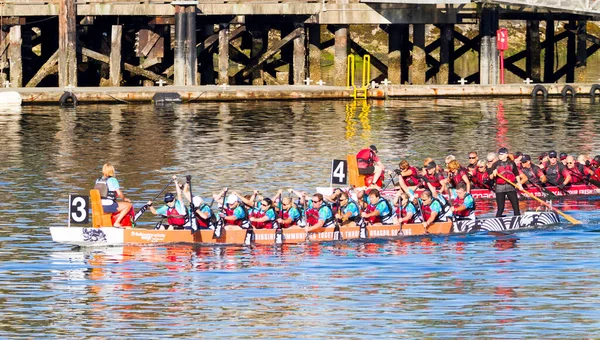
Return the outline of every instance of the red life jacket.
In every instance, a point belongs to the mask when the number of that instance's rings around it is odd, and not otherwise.
[[[401,207],[401,203],[396,209],[396,214],[399,220],[400,219],[401,219],[408,215],[407,208],[410,204],[414,207],[414,204],[412,202],[408,202],[407,206],[405,207]],[[415,223],[415,219],[417,215],[416,213],[407,221],[402,223],[409,223],[407,224]],[[418,209],[415,208],[413,209],[418,212]]]
[[[407,176],[403,176],[403,177],[405,181],[408,186],[415,186],[419,184],[418,174],[418,170],[414,167],[412,166],[408,169],[412,171],[412,175]]]
[[[584,173],[583,165],[579,163],[575,163],[575,167],[571,168],[566,167],[566,169],[569,173],[571,175],[571,179],[570,183],[573,184],[580,184],[584,183],[584,179],[588,177]]]
[[[490,189],[489,179],[489,175],[487,171],[483,172],[476,171],[474,176],[473,174],[472,179],[472,181],[474,185],[478,188],[486,189]]]
[[[268,220],[264,222],[251,222],[251,223],[255,228],[260,229],[271,229],[273,228],[273,224],[275,220]],[[265,216],[267,211],[272,210],[273,210],[274,213],[274,209],[272,207],[265,211],[261,210],[257,212],[255,212],[253,217],[257,218],[261,218]],[[273,215],[276,216],[276,214]]]
[[[500,164],[496,167],[496,169],[499,175],[501,175],[507,179],[514,183],[516,182],[516,177],[514,173],[513,172],[513,164],[509,162],[502,162],[500,161],[496,164]],[[507,184],[509,183],[499,177],[496,177],[496,184]]]
[[[244,211],[246,218],[246,219],[242,218],[243,219],[237,219],[233,221],[231,221],[225,220],[226,224],[231,225],[243,226],[244,222],[249,216],[247,210],[242,207],[242,208]],[[228,216],[234,216],[234,209],[231,209],[228,207],[227,206],[224,210],[225,215]]]
[[[467,175],[467,177],[468,177],[466,168],[460,167],[457,172],[456,174],[451,174],[450,177],[452,183],[454,188],[456,188],[459,183],[463,181],[462,177],[464,176],[462,175]]]
[[[460,217],[468,217],[475,209],[475,207],[471,208],[473,209],[469,208],[461,211],[454,211],[454,215]],[[463,199],[457,198],[454,202],[454,207],[457,208],[463,205],[466,198],[471,195],[470,193],[466,193],[465,197]],[[475,200],[472,201],[475,203]]]
[[[380,198],[376,204],[370,204],[366,207],[365,211],[368,213],[375,211],[378,204],[383,201],[387,204],[388,210],[388,214],[384,215],[381,211],[379,216],[372,216],[368,218],[366,218],[367,221],[372,224],[377,223],[381,223],[390,217],[390,216],[393,212],[393,210],[388,201],[383,198]]]
[[[279,217],[284,221],[290,218],[289,214],[289,210],[293,208],[289,208],[288,210],[281,210],[279,213]],[[296,218],[298,219],[293,220],[289,223],[284,223],[286,222],[281,223],[281,227],[283,228],[287,228],[293,225],[296,225],[300,219],[301,217]]]
[[[444,179],[444,177],[441,173],[437,172],[432,175],[429,175],[427,172],[424,177],[437,189],[441,189],[441,185],[440,181]]]
[[[174,207],[167,208],[167,214],[166,212],[167,217],[167,221],[169,225],[178,226],[183,226],[185,223],[185,216],[183,216],[176,210],[174,205]]]
[[[318,221],[319,217],[318,212],[318,210],[314,208],[311,208],[306,210],[306,221],[308,225],[315,225]]]
[[[357,167],[363,169],[373,165],[374,163],[374,152],[370,148],[366,148],[359,151],[356,156],[357,160]]]
[[[211,219],[213,218],[213,214],[210,210],[208,218],[205,219],[201,217],[197,212],[196,215],[195,213],[197,222],[200,228],[206,228],[210,227],[211,223]],[[205,206],[209,206],[206,204],[204,204],[199,207],[196,208],[200,210],[202,210]]]
[[[428,221],[432,214],[431,206],[434,202],[438,202],[441,208],[441,210],[439,214],[438,214],[433,222],[439,222],[441,219],[445,214],[445,208],[443,204],[437,199],[432,197],[432,201],[431,201],[430,205],[421,205],[421,212],[423,219],[423,221]]]

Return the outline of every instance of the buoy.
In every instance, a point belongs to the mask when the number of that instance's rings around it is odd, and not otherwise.
[[[178,104],[182,103],[182,101],[181,96],[177,93],[166,92],[162,92],[160,93],[156,93],[153,97],[153,101],[155,105],[172,104]]]
[[[3,92],[0,92],[0,107],[4,107],[21,106],[22,102],[22,100],[21,96],[18,92],[14,91],[7,91]]]

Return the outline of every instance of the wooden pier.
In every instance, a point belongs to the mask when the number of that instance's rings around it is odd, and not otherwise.
[[[205,85],[267,86],[302,85],[307,78],[317,81],[322,78],[323,52],[328,49],[333,51],[334,86],[345,88],[348,76],[347,55],[352,54],[362,56],[371,54],[371,64],[379,73],[368,81],[380,82],[385,79],[405,93],[408,85],[452,86],[456,94],[466,87],[455,84],[461,79],[468,84],[497,85],[499,72],[496,33],[501,20],[520,20],[525,22],[527,42],[524,50],[505,59],[506,70],[523,79],[530,79],[535,83],[575,82],[577,73],[585,69],[587,59],[600,48],[600,38],[586,31],[586,23],[600,18],[600,1],[534,0],[210,0],[203,1],[145,0],[0,0],[0,82],[12,88],[36,88],[35,93],[51,93],[77,87],[76,95],[84,95],[96,87],[98,93],[112,93],[113,89],[136,94],[133,88],[156,87],[147,93],[163,92],[158,85],[171,85],[175,88]],[[362,25],[377,25],[376,29],[387,35],[387,58],[377,58],[349,34],[352,29]],[[455,73],[455,62],[466,53],[477,53],[480,68],[471,74]],[[565,40],[567,45],[566,62],[557,65],[555,43]],[[469,37],[456,29],[457,25],[470,25],[479,33]],[[439,35],[433,42],[425,39],[427,27],[436,27]],[[377,97],[381,90],[373,89],[368,93]],[[386,95],[397,93],[385,90]],[[555,30],[559,22],[562,30]]]

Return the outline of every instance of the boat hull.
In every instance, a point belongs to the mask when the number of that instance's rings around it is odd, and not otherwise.
[[[238,228],[224,231],[220,238],[215,238],[213,230],[201,230],[193,233],[189,230],[165,230],[125,229],[110,227],[93,228],[75,227],[50,227],[52,238],[55,242],[81,246],[100,246],[134,244],[158,244],[181,243],[213,245],[223,244],[236,245],[246,244],[248,231]],[[462,234],[480,231],[495,231],[516,230],[526,228],[532,228],[559,223],[559,218],[557,214],[552,212],[528,212],[522,216],[486,219],[471,221],[445,222],[435,223],[425,230],[422,224],[388,225],[367,226],[366,239],[385,239],[410,236]],[[292,244],[308,242],[324,242],[336,240],[335,227],[330,227],[314,232],[309,233],[308,238],[305,229],[298,227],[283,229],[283,244]],[[251,243],[258,244],[275,244],[276,236],[276,230],[270,229],[254,230],[254,236]],[[342,240],[348,240],[361,239],[360,227],[353,225],[341,227],[339,231]]]

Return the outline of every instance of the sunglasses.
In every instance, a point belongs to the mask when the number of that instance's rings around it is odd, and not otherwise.
[[[320,203],[321,201],[320,200],[314,201],[316,200],[312,200],[313,203]]]
[[[550,159],[555,159],[558,157],[554,156],[549,156]]]
[[[478,157],[469,157],[469,159],[476,159]]]
[[[487,167],[483,166],[478,166],[479,169],[484,169]]]
[[[574,164],[574,162],[567,162],[567,164]]]

